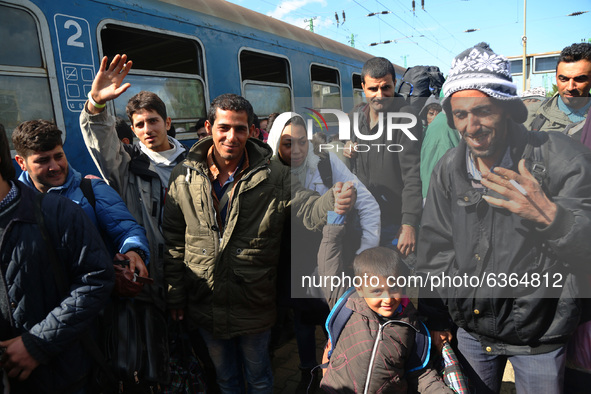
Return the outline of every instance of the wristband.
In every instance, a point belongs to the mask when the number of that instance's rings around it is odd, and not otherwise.
[[[106,102],[105,104],[100,104],[96,102],[93,98],[91,94],[91,92],[89,92],[88,95],[88,99],[93,106],[98,109],[101,109],[105,107],[106,106]]]

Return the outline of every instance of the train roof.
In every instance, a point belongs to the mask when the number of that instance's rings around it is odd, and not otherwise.
[[[315,46],[324,50],[352,58],[357,59],[363,63],[374,56],[354,48],[276,19],[223,0],[159,0],[163,2],[199,12],[245,26],[289,39]]]

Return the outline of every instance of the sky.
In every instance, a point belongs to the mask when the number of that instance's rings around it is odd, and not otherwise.
[[[348,45],[353,41],[354,47],[375,56],[382,56],[401,66],[436,65],[446,75],[455,56],[464,50],[482,41],[487,42],[495,52],[508,56],[521,56],[523,52],[522,39],[524,31],[524,0],[424,0],[424,11],[421,7],[421,0],[415,0],[415,12],[411,11],[413,0],[229,0],[231,2],[252,10],[309,30],[312,19],[315,33]],[[526,54],[535,54],[560,50],[573,43],[591,40],[591,0],[528,0],[526,4],[525,24],[526,30]],[[549,90],[555,82],[554,74],[546,76],[539,74],[532,77],[530,87],[544,87]],[[522,76],[515,76],[514,81],[521,90],[523,83]],[[566,16],[570,13],[590,11],[577,16]],[[389,40],[396,42],[369,46],[373,43],[382,43]],[[371,13],[381,13],[374,16],[366,16]],[[338,16],[338,24],[335,16],[335,11]],[[477,29],[472,32],[465,32],[471,29]]]

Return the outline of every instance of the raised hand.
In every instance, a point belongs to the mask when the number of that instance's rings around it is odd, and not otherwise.
[[[127,56],[118,54],[113,59],[109,66],[107,67],[108,58],[105,56],[101,61],[100,69],[94,79],[90,93],[94,101],[100,105],[104,104],[108,101],[112,100],[118,97],[128,89],[132,84],[122,82],[132,67],[132,61],[127,61]],[[89,100],[88,108],[91,113],[97,113],[102,111],[103,107],[97,108]]]
[[[486,187],[498,193],[508,200],[488,196],[483,197],[489,204],[506,209],[524,218],[546,226],[550,225],[556,216],[557,206],[545,194],[535,177],[529,172],[525,166],[525,160],[521,159],[518,166],[519,174],[511,170],[497,167],[494,174],[490,172],[483,174],[482,184]]]

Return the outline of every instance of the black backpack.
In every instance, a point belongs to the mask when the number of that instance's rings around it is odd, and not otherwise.
[[[419,65],[407,69],[404,74],[398,90],[398,93],[405,97],[407,104],[411,105],[420,111],[428,98],[432,95],[439,97],[442,86],[445,81],[444,76],[438,66],[423,66]]]

